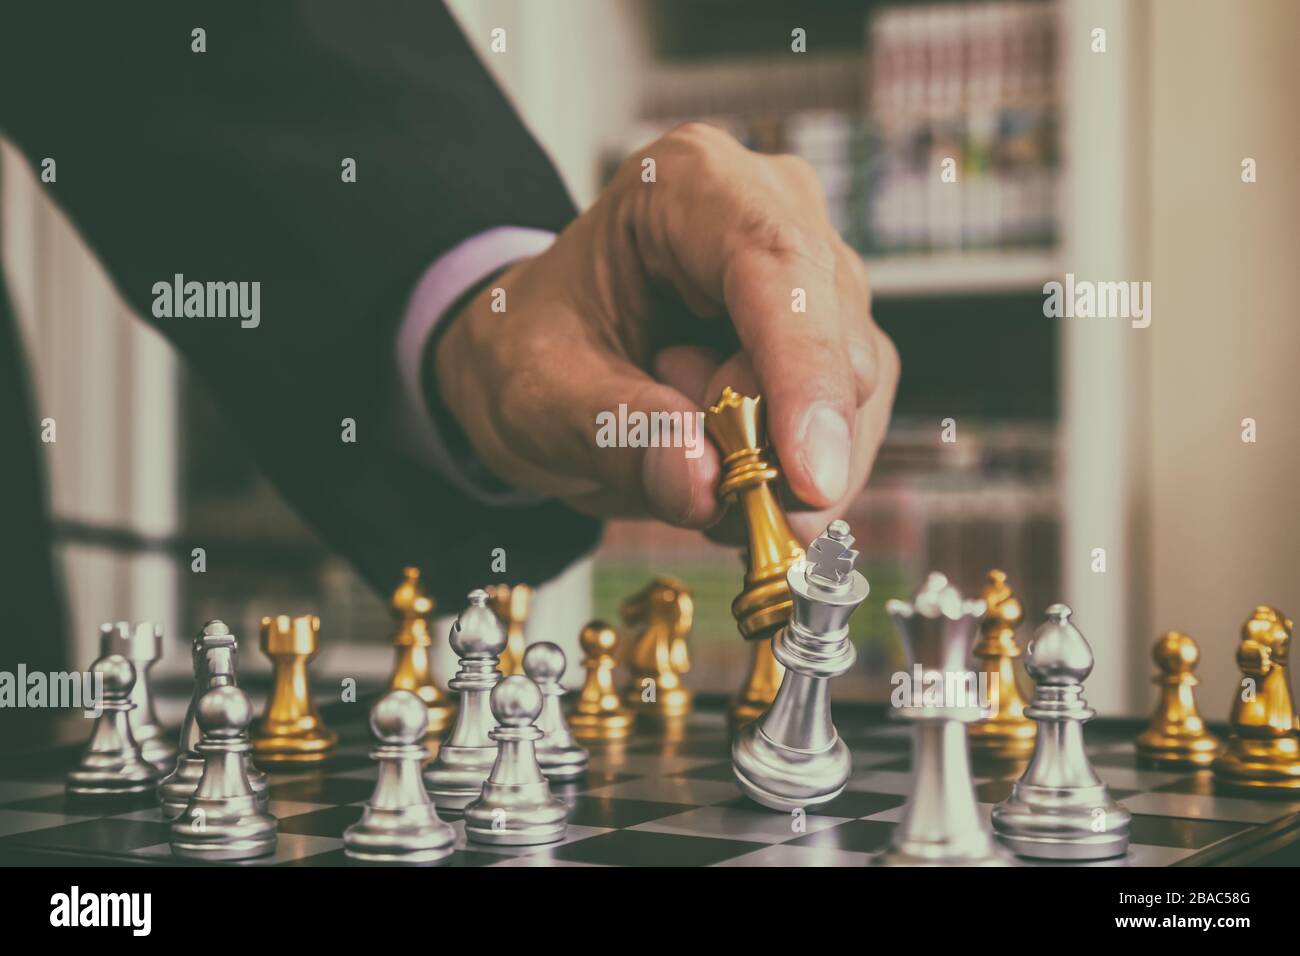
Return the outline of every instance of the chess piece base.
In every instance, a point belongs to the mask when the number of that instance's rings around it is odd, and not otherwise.
[[[1031,720],[1007,721],[991,718],[971,723],[967,728],[967,732],[972,758],[988,758],[1013,762],[1030,756],[1034,749],[1036,737],[1036,726]]]
[[[589,755],[585,749],[575,746],[571,746],[545,750],[538,748],[536,755],[541,770],[548,780],[567,781],[579,778],[585,774],[588,766]]]
[[[120,764],[89,769],[83,768],[70,772],[67,778],[66,791],[69,795],[83,797],[125,795],[146,793],[158,786],[159,770],[153,765],[143,761],[125,767]]]
[[[654,723],[677,720],[689,716],[693,705],[693,693],[685,688],[679,687],[664,690],[660,684],[654,701],[643,701],[640,680],[636,680],[625,695],[625,705],[636,714],[637,719]]]
[[[373,863],[427,864],[442,861],[453,853],[455,836],[453,829],[438,817],[432,805],[422,807],[408,807],[401,810],[386,810],[367,808],[361,821],[344,830],[345,854],[349,859]]]
[[[493,845],[538,845],[556,842],[563,838],[567,824],[568,806],[550,794],[548,785],[544,782],[515,785],[484,784],[481,798],[465,808],[465,830],[467,838],[475,842]]]
[[[1018,865],[1015,859],[991,840],[984,839],[965,846],[926,844],[891,847],[871,860],[869,865],[881,867],[948,867],[952,866],[973,867],[1005,867]]]
[[[424,783],[437,808],[461,810],[480,796],[483,785],[496,762],[498,749],[495,744],[489,747],[467,747],[444,744],[441,748],[435,763],[424,772]]]
[[[992,809],[992,821],[997,840],[1017,855],[1038,859],[1083,861],[1108,859],[1125,855],[1129,846],[1131,814],[1111,798],[1105,785],[1064,789],[1034,786],[1018,782],[1008,800]],[[1102,811],[1105,826],[1100,832],[1095,830],[1098,809]]]
[[[1296,738],[1287,737],[1262,740],[1238,738],[1232,740],[1224,753],[1212,763],[1215,786],[1240,792],[1259,793],[1267,792],[1292,793],[1300,789],[1300,758]]]
[[[577,740],[585,742],[598,742],[624,739],[630,736],[634,722],[634,716],[628,712],[608,714],[591,714],[575,713],[570,716],[569,725],[573,737]]]
[[[1211,766],[1223,749],[1223,744],[1218,738],[1210,734],[1188,735],[1178,735],[1164,734],[1147,731],[1139,736],[1136,743],[1139,759],[1168,766],[1189,768]]]
[[[277,841],[277,820],[260,807],[255,796],[220,803],[196,798],[171,825],[171,848],[173,855],[186,859],[205,860],[236,860],[263,856],[274,852]],[[201,824],[196,826],[195,811],[202,811]]]
[[[843,791],[850,773],[851,759],[847,745],[838,737],[827,747],[818,751],[802,751],[780,746],[765,734],[759,722],[750,722],[738,732],[732,743],[732,768],[737,783],[746,796],[765,807],[788,812],[796,809],[818,807],[838,797]]]
[[[319,723],[309,729],[284,731],[278,728],[261,729],[254,734],[252,756],[257,763],[268,764],[314,764],[324,762],[332,756],[338,741],[338,735]]]

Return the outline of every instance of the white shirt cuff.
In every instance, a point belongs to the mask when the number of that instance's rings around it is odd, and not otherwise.
[[[422,363],[425,347],[440,322],[451,317],[446,312],[471,288],[512,263],[541,254],[555,241],[554,233],[523,227],[497,227],[472,236],[438,258],[423,275],[410,298],[395,342],[400,392],[395,437],[405,451],[424,464],[432,468],[462,492],[482,502],[499,507],[523,507],[545,500],[526,492],[492,490],[473,478],[471,463],[455,460],[446,444],[429,409],[422,384]]]

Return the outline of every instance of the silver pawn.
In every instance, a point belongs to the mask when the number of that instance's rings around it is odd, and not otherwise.
[[[857,556],[847,522],[836,520],[809,548],[809,559],[792,564],[786,576],[794,604],[791,622],[773,640],[773,655],[787,668],[778,693],[766,712],[737,733],[732,746],[732,770],[744,794],[766,807],[783,811],[820,806],[842,794],[851,770],[850,751],[833,726],[829,692],[830,680],[849,671],[857,657],[849,638],[848,619],[869,594],[868,580],[853,568]]]
[[[163,639],[161,627],[149,622],[138,623],[133,629],[126,621],[101,625],[100,655],[119,654],[130,660],[137,674],[131,697],[135,707],[128,714],[134,737],[140,745],[145,759],[157,766],[165,773],[173,769],[178,755],[177,747],[168,739],[156,716],[149,674],[151,668],[163,655]]]
[[[217,619],[208,622],[191,644],[195,678],[195,689],[181,732],[182,749],[174,771],[160,783],[158,793],[162,814],[165,819],[173,819],[183,813],[202,775],[204,760],[198,750],[201,734],[196,718],[198,700],[213,686],[236,686],[237,644],[227,625]],[[267,778],[251,762],[246,762],[248,780],[263,810],[268,806],[269,792]]]
[[[1082,697],[1082,685],[1094,666],[1094,656],[1085,638],[1070,620],[1071,608],[1058,602],[1047,609],[1048,620],[1036,632],[1026,648],[1025,667],[1035,684],[1034,700],[1024,713],[1037,722],[1037,736],[1032,759],[1008,799],[992,810],[992,824],[997,837],[1015,853],[1028,857],[1057,860],[1101,860],[1125,855],[1129,846],[1131,813],[1115,801],[1090,764],[1084,745],[1083,724],[1095,715]]]
[[[248,736],[248,728],[253,718],[252,704],[246,694],[231,684],[212,688],[199,699],[195,716],[202,735],[198,750],[205,760],[199,783],[184,812],[171,823],[170,843],[173,854],[184,859],[235,860],[263,856],[273,852],[277,841],[277,820],[261,807],[248,781],[246,766],[252,746]]]
[[[453,726],[440,748],[433,764],[425,771],[424,781],[438,809],[461,809],[477,798],[497,758],[497,743],[490,735],[493,725],[488,696],[502,676],[497,664],[499,656],[507,645],[507,634],[498,616],[487,604],[488,594],[477,588],[468,595],[469,604],[450,629],[449,643],[460,660],[459,670],[447,686],[459,694],[459,704]]]
[[[68,774],[66,786],[68,794],[78,797],[119,795],[145,793],[157,786],[160,770],[143,758],[139,744],[134,739],[129,720],[130,711],[135,706],[131,700],[132,687],[137,678],[133,665],[122,655],[108,655],[97,660],[92,666],[92,673],[98,677],[101,688],[101,714],[97,718],[89,741],[76,769]]]
[[[483,785],[481,796],[465,808],[465,831],[468,840],[495,845],[535,845],[556,842],[565,834],[568,807],[553,796],[537,761],[534,743],[544,735],[534,724],[542,710],[543,696],[536,684],[525,676],[515,675],[501,680],[490,694],[491,711],[499,726],[490,733],[499,745],[499,753],[491,773]]]
[[[523,658],[524,674],[537,684],[543,698],[541,713],[535,723],[544,735],[535,745],[538,764],[546,778],[555,781],[568,781],[582,776],[588,768],[589,752],[576,743],[567,724],[561,706],[564,689],[560,682],[566,668],[566,656],[558,645],[548,642],[537,642],[528,647]]]
[[[889,848],[871,861],[876,866],[998,866],[1014,864],[1014,859],[996,843],[986,825],[976,799],[969,758],[966,724],[982,717],[979,701],[927,700],[923,690],[936,686],[942,691],[953,685],[974,689],[976,676],[967,666],[977,623],[985,611],[983,600],[964,600],[943,574],[933,572],[911,603],[891,599],[885,608],[902,637],[912,666],[913,698],[896,711],[898,717],[912,723],[915,727],[912,789],[904,819],[895,830]]]
[[[384,695],[370,711],[370,728],[380,744],[371,754],[379,765],[376,787],[363,812],[362,818],[344,831],[345,854],[351,859],[374,863],[433,863],[444,859],[452,853],[455,835],[452,827],[440,819],[424,787],[420,769],[427,755],[425,742],[428,720],[427,706],[419,696],[407,690],[393,690]]]

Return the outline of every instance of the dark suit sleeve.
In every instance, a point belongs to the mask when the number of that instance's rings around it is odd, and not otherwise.
[[[422,566],[444,607],[458,608],[467,590],[488,580],[493,548],[506,548],[510,579],[536,583],[557,573],[598,541],[599,525],[556,504],[497,512],[464,497],[386,439],[392,396],[395,334],[407,297],[424,268],[463,239],[500,224],[560,230],[574,214],[571,202],[552,166],[497,89],[447,11],[439,3],[312,0],[237,3],[41,2],[7,4],[0,21],[0,124],[38,169],[43,156],[57,160],[57,182],[45,186],[77,225],[128,302],[172,341],[207,385],[262,468],[323,539],[385,593],[407,563]],[[198,281],[261,281],[261,324],[248,330],[232,319],[152,318],[153,285],[178,273]],[[340,181],[345,156],[357,161],[357,183]],[[357,421],[357,443],[341,441],[343,418]],[[205,29],[207,52],[191,52],[191,30]]]

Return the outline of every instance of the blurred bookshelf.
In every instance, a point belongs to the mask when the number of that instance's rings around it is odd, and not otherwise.
[[[872,284],[874,317],[905,357],[894,419],[867,489],[848,513],[874,597],[852,621],[861,664],[834,687],[843,697],[881,697],[901,660],[883,606],[885,598],[907,596],[929,568],[942,569],[968,592],[978,592],[990,567],[1006,569],[1027,608],[1038,609],[1059,598],[1061,581],[1058,434],[1061,366],[1057,325],[1042,317],[1042,284],[1059,274],[1060,84],[1056,71],[1056,4],[1047,1],[891,3],[839,0],[797,8],[770,0],[642,3],[652,54],[639,86],[640,109],[624,139],[610,144],[603,169],[687,119],[713,122],[758,152],[799,154],[818,171],[834,227],[864,258]],[[705,543],[695,534],[630,522],[613,523],[595,568],[596,608],[607,617],[654,572],[674,573],[697,589],[694,687],[730,692],[744,653],[728,610],[744,568],[734,552]],[[804,28],[808,53],[791,54],[791,30]],[[941,441],[943,420],[956,423],[957,442]],[[940,180],[947,159],[960,186]]]

